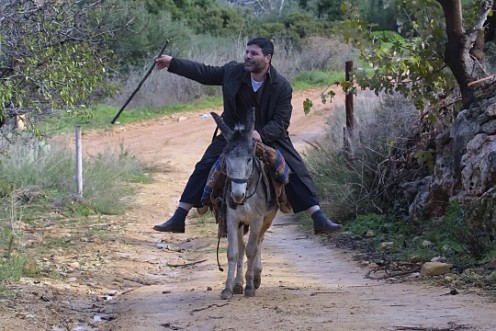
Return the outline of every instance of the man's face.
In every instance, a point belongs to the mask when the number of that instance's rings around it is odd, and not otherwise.
[[[245,70],[251,73],[259,73],[263,71],[268,68],[270,61],[271,57],[270,53],[264,56],[261,48],[256,45],[250,45],[246,47],[245,56]]]

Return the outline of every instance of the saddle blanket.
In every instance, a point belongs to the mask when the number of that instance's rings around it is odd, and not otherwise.
[[[272,171],[273,178],[278,182],[282,184],[288,184],[289,178],[290,170],[281,152],[260,142],[255,142],[254,144],[255,156],[261,159],[264,163],[268,165]],[[218,179],[223,172],[225,172],[225,164],[223,155],[221,155],[212,168],[206,183],[202,196],[201,201],[204,206],[209,205],[210,196],[215,185]]]

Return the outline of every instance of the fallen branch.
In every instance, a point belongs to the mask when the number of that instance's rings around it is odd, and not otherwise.
[[[395,331],[454,331],[466,329],[466,327],[465,326],[457,325],[451,325],[447,328],[443,327],[439,328],[435,327],[425,327],[405,326],[395,326]]]
[[[345,292],[341,291],[320,291],[318,292],[313,292],[309,295],[311,296],[315,296],[321,294],[341,294]]]
[[[201,263],[207,261],[207,259],[205,259],[203,260],[197,261],[189,263],[183,264],[177,264],[167,263],[167,266],[172,267],[185,267],[190,266]]]
[[[226,304],[220,304],[222,305],[216,304],[212,304],[206,307],[202,308],[195,309],[190,312],[191,315],[194,315],[195,312],[197,312],[209,309],[213,307],[218,307],[218,308],[228,305],[228,303],[224,303]]]
[[[468,83],[468,86],[472,86],[479,83],[495,78],[496,78],[496,74],[494,75],[492,75],[475,81]]]
[[[386,274],[387,273],[385,276],[379,277],[374,277],[370,276],[371,271],[368,272],[365,277],[370,279],[379,280],[391,278],[395,277],[409,274],[413,273],[418,272],[420,271],[421,267],[417,267],[410,270],[393,273],[389,274],[385,269]]]

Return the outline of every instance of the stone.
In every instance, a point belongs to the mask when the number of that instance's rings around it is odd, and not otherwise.
[[[450,272],[453,265],[451,264],[439,262],[427,262],[422,265],[420,273],[423,276],[434,276],[446,274]]]
[[[461,173],[463,189],[469,194],[479,196],[496,185],[496,135],[490,136],[483,134],[478,134],[466,145],[466,153],[464,154],[461,162],[463,169]]]
[[[394,242],[383,242],[380,244],[380,248],[383,250],[389,250],[393,248],[394,246]]]

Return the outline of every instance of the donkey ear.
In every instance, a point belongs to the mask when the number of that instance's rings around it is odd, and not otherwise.
[[[255,107],[253,107],[247,112],[247,116],[246,129],[251,132],[254,130],[255,120]]]
[[[210,113],[214,119],[220,129],[222,133],[228,141],[233,134],[233,131],[226,125],[221,116],[213,112]]]

